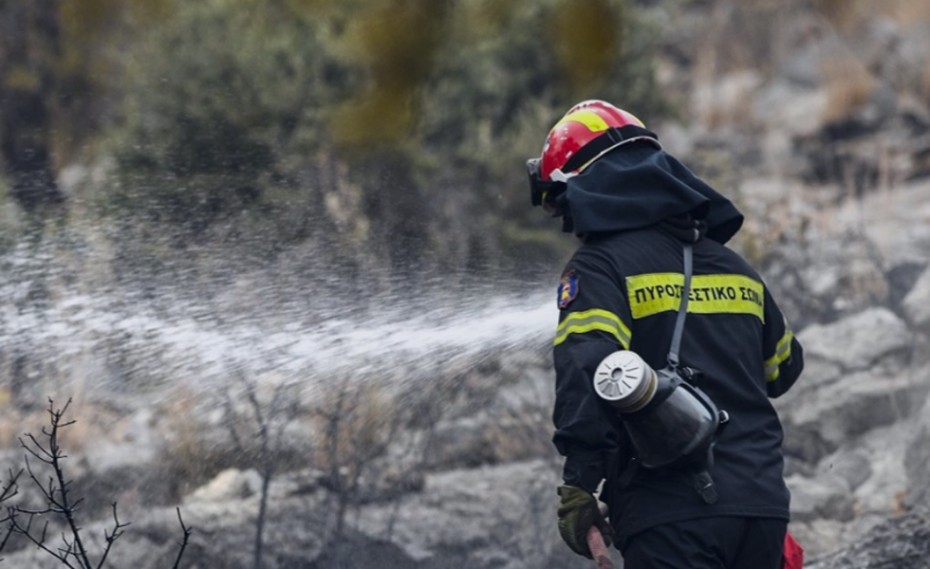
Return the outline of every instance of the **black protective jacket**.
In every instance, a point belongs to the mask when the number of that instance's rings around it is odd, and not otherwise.
[[[737,254],[722,244],[738,230],[742,217],[733,205],[698,179],[672,157],[647,145],[632,145],[597,161],[583,174],[571,180],[563,202],[584,242],[567,266],[559,287],[560,321],[555,338],[554,359],[557,376],[554,444],[565,458],[564,481],[594,491],[603,479],[602,499],[609,505],[611,521],[621,540],[656,524],[716,515],[789,519],[789,494],[783,479],[782,427],[770,399],[786,392],[798,377],[803,366],[802,349],[759,275]],[[683,242],[693,242],[694,266],[688,310],[680,353],[681,364],[704,372],[701,388],[732,418],[716,440],[712,473],[720,499],[714,505],[705,504],[693,488],[691,474],[678,470],[626,470],[633,455],[616,412],[597,397],[591,381],[596,367],[605,356],[621,348],[634,351],[656,370],[665,366],[683,284]],[[639,197],[635,211],[610,207],[619,192],[627,202]]]

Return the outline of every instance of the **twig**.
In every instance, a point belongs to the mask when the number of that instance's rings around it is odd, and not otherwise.
[[[42,427],[42,433],[47,439],[47,446],[43,446],[33,434],[26,434],[26,440],[20,438],[21,445],[27,451],[26,468],[30,478],[43,495],[49,507],[39,510],[18,509],[19,511],[30,515],[30,522],[24,535],[38,546],[69,566],[68,558],[73,556],[82,569],[92,569],[92,565],[82,539],[75,514],[84,499],[72,500],[69,492],[71,484],[66,478],[63,470],[62,461],[66,457],[59,443],[60,431],[76,422],[62,420],[73,400],[69,398],[65,405],[59,409],[55,409],[53,400],[49,399],[48,413],[50,418],[50,427]],[[66,535],[62,536],[63,548],[59,547],[57,553],[45,546],[45,529],[40,540],[27,531],[31,526],[31,516],[52,513],[64,516],[71,536],[70,542]],[[28,459],[30,455],[51,468],[53,472],[46,486],[38,479]],[[104,558],[113,542],[108,537],[108,543],[104,552]],[[21,528],[20,524],[14,519],[15,528]]]
[[[99,561],[96,567],[99,569],[103,567],[109,553],[114,542],[120,538],[124,532],[124,528],[128,527],[129,523],[121,523],[118,518],[116,502],[111,504],[114,523],[113,530],[109,533],[104,529],[104,534],[106,545]]]
[[[10,478],[8,483],[0,491],[0,503],[4,502],[17,495],[19,490],[18,485],[18,480],[23,473],[23,469],[21,469],[14,474],[11,468],[9,474]]]
[[[179,549],[177,557],[172,568],[173,569],[179,569],[181,560],[189,541],[190,536],[193,531],[193,527],[187,527],[184,523],[181,514],[180,508],[176,508],[179,523],[183,533],[183,537]]]
[[[16,506],[9,509],[7,518],[0,522],[9,522],[9,529],[0,542],[1,551],[13,533],[19,533],[39,549],[48,554],[70,569],[103,569],[114,544],[124,535],[125,529],[131,524],[120,521],[116,502],[111,504],[113,522],[111,529],[104,529],[104,546],[97,563],[92,563],[82,538],[76,515],[84,498],[74,499],[71,494],[71,481],[66,478],[62,462],[67,456],[62,450],[59,439],[62,429],[72,425],[76,421],[64,421],[64,416],[73,401],[69,398],[66,404],[59,409],[55,409],[53,400],[49,399],[49,427],[42,427],[42,442],[30,433],[19,439],[25,451],[25,468],[11,476],[10,482],[0,490],[0,503],[17,494],[17,481],[24,471],[44,498],[45,507],[34,509]],[[67,529],[61,534],[59,546],[54,547],[48,544],[49,515],[63,516],[67,523]],[[185,526],[178,510],[178,516],[184,536],[173,568],[178,569],[192,530]],[[34,469],[30,457],[44,464],[53,471],[46,481],[41,480]],[[40,532],[32,525],[39,516],[46,516]],[[20,519],[21,514],[28,518],[24,524]]]
[[[22,535],[38,548],[58,560],[64,565],[72,569],[77,569],[70,563],[69,559],[73,554],[72,544],[63,538],[66,547],[54,550],[46,546],[48,525],[48,520],[43,524],[43,528],[39,537],[36,537],[33,531],[32,526],[36,514],[29,514],[28,521],[24,527],[19,521],[17,514],[22,512],[17,509],[12,509],[9,518],[11,525],[11,531]],[[78,560],[80,569],[89,569]]]
[[[70,397],[64,406],[55,410],[53,399],[49,399],[49,426],[41,429],[46,441],[40,442],[32,433],[19,440],[26,453],[25,468],[29,478],[40,491],[47,507],[36,509],[17,507],[10,514],[11,530],[21,534],[39,548],[55,558],[68,567],[74,567],[72,560],[81,569],[102,568],[114,542],[123,534],[123,530],[128,524],[121,523],[117,516],[115,502],[113,506],[114,526],[111,532],[103,531],[106,544],[97,565],[92,564],[81,535],[81,528],[78,524],[76,514],[84,498],[73,499],[71,495],[71,481],[66,478],[62,462],[67,457],[60,445],[61,430],[72,425],[76,421],[65,421],[64,417],[72,402]],[[47,544],[48,518],[44,524],[38,536],[33,529],[33,522],[36,517],[51,514],[62,516],[66,521],[68,530],[61,537],[61,545],[53,549]],[[53,471],[46,483],[41,480],[33,468],[30,457],[48,466]],[[24,527],[16,514],[26,514],[29,520]]]
[[[0,503],[4,502],[12,498],[18,494],[18,480],[24,470],[21,469],[14,474],[11,468],[9,471],[9,481],[0,491]],[[10,523],[0,541],[0,551],[4,550],[10,538],[14,532],[14,525]],[[7,511],[7,517],[1,520],[0,523],[12,522],[11,521],[15,515],[15,508],[9,508]]]

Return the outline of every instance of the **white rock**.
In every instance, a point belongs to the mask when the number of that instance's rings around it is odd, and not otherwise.
[[[907,295],[902,304],[906,312],[907,318],[916,326],[924,330],[930,329],[930,269],[927,269],[921,276]]]
[[[243,471],[235,468],[230,468],[221,472],[209,482],[195,491],[185,498],[185,502],[219,502],[231,500],[240,500],[257,494],[261,486],[261,476],[254,470]]]
[[[854,501],[846,483],[838,477],[823,477],[816,479],[808,479],[798,476],[792,476],[787,479],[787,483],[791,492],[791,515],[793,520],[809,522],[818,519],[826,519],[846,521],[854,517]]]
[[[889,515],[902,513],[902,505],[907,486],[907,479],[904,463],[905,454],[912,426],[911,421],[902,420],[887,427],[871,431],[857,446],[870,456],[872,475],[855,491],[857,514],[874,513]]]
[[[806,356],[817,357],[836,363],[846,370],[860,370],[869,368],[884,357],[906,349],[911,345],[911,334],[904,322],[888,309],[882,308],[873,308],[826,325],[815,324],[808,327],[799,334],[799,339],[803,344]]]

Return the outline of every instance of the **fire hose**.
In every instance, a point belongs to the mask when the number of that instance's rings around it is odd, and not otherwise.
[[[588,531],[587,536],[587,543],[593,558],[597,565],[597,569],[615,569],[608,553],[607,548],[599,529],[592,525]]]

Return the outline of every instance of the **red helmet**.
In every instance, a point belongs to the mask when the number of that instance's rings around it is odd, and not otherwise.
[[[587,100],[574,105],[551,129],[544,145],[539,165],[539,178],[544,181],[562,182],[579,173],[592,163],[611,150],[621,145],[637,140],[649,140],[659,147],[659,143],[654,134],[646,130],[642,122],[632,114],[604,101],[598,100]],[[630,126],[638,128],[632,129],[619,130]]]
[[[533,205],[541,205],[556,216],[563,214],[559,199],[565,192],[567,179],[580,173],[591,164],[613,149],[633,141],[645,140],[661,148],[655,134],[645,129],[643,123],[632,114],[601,100],[587,100],[573,106],[549,131],[541,156],[527,160],[527,168]]]

